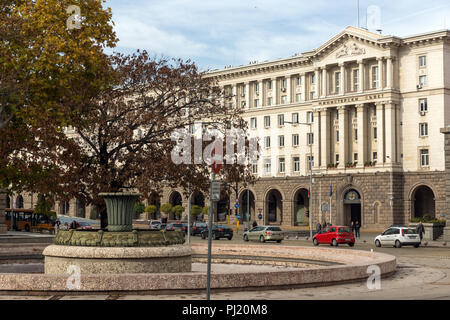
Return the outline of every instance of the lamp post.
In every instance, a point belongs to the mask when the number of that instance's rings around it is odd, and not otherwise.
[[[313,182],[312,173],[312,166],[313,168],[312,161],[313,156],[312,145],[312,141],[307,140],[310,146],[310,154],[308,163],[309,163],[310,180],[309,193],[309,221],[310,235],[311,239],[313,237],[312,230],[312,186]],[[310,130],[309,131],[310,136],[310,140],[312,136],[312,123],[289,122],[285,121],[284,120],[284,123],[295,125],[305,125],[309,126]]]

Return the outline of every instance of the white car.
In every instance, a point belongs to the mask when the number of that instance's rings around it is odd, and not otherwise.
[[[397,248],[407,245],[411,245],[417,248],[420,246],[421,242],[420,237],[415,228],[401,227],[391,227],[379,235],[375,239],[375,246],[380,247],[383,245],[394,246]]]
[[[159,230],[161,225],[161,221],[157,220],[151,220],[149,223],[149,225],[150,229],[157,230]]]

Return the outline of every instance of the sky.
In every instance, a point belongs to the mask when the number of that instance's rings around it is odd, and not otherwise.
[[[235,66],[246,65],[251,61],[263,61],[289,57],[295,54],[313,50],[349,26],[357,26],[357,0],[181,0],[107,0],[104,6],[112,9],[114,24],[119,43],[113,51],[130,54],[138,49],[146,50],[152,55],[193,60],[203,71],[223,68],[229,65]],[[381,27],[383,35],[405,36],[450,28],[450,0],[360,0],[360,25],[369,27],[370,32]]]

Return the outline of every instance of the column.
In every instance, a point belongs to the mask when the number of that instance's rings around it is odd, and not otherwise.
[[[286,78],[287,86],[286,91],[287,99],[286,103],[288,104],[292,103],[292,97],[291,99],[292,93],[292,79],[291,75],[288,75]]]
[[[263,85],[263,81],[261,80],[259,81],[258,82],[259,93],[258,98],[258,103],[259,107],[262,107],[263,105],[264,98],[265,94],[265,90]]]
[[[278,101],[279,91],[277,78],[273,78],[272,81],[272,105],[278,105]]]
[[[387,57],[387,62],[386,69],[387,67],[386,74],[386,88],[388,89],[392,89],[393,87],[393,61],[392,57]]]
[[[358,92],[360,93],[364,92],[365,86],[365,78],[364,69],[365,71],[363,60],[359,60],[358,62],[359,66],[359,77]]]
[[[245,85],[245,96],[246,108],[249,109],[250,107],[250,82],[246,82]]]
[[[382,89],[383,87],[383,58],[381,57],[382,58],[377,58],[378,64],[378,88],[376,89]]]
[[[321,169],[327,169],[328,164],[333,162],[331,158],[331,128],[333,127],[330,122],[330,113],[329,109],[322,109],[320,113],[320,131],[321,133],[320,137],[321,145]]]
[[[315,68],[315,87],[314,91],[315,93],[315,97],[319,97],[320,95],[320,87],[319,83],[320,70],[319,68]]]
[[[345,93],[345,65],[346,64],[342,63],[340,65],[339,63],[340,71],[340,87],[339,94],[342,95]]]
[[[367,109],[364,104],[355,105],[357,109],[358,135],[358,167],[363,168],[366,161],[368,161],[367,146],[367,116],[368,114]]]
[[[234,106],[234,108],[236,108],[241,107],[238,104],[238,100],[237,85],[235,84],[233,85],[232,86],[232,96],[231,100]]]
[[[389,164],[393,164],[397,163],[396,146],[396,104],[392,101],[390,101],[385,104],[385,127],[386,133],[385,142],[386,140],[385,146],[386,145],[385,149],[386,153],[386,162]]]
[[[339,164],[338,169],[344,169],[346,165],[349,161],[347,149],[348,149],[348,134],[349,122],[348,111],[346,106],[338,107],[339,117]]]
[[[377,166],[384,166],[385,160],[385,132],[384,111],[384,107],[383,103],[378,103],[376,104],[377,114]]]
[[[314,142],[312,149],[313,153],[314,161],[313,171],[319,169],[320,165],[320,155],[321,149],[320,142],[320,124],[321,126],[320,119],[320,113],[318,110],[314,110],[313,113],[314,121],[312,125],[313,126],[313,130]]]
[[[323,97],[325,98],[328,94],[327,81],[328,83],[327,73],[328,75],[326,67],[323,67],[322,70],[322,84],[321,97]]]

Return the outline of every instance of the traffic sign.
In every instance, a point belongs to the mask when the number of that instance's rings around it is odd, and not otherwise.
[[[212,181],[211,184],[212,191],[211,198],[214,201],[219,201],[220,199],[220,188],[221,184],[220,181]]]
[[[239,203],[236,203],[234,207],[237,209],[239,208]]]
[[[262,214],[259,214],[258,217],[259,221],[260,220],[263,218]]]
[[[240,214],[239,214],[235,217],[239,220],[241,219],[241,218]]]

